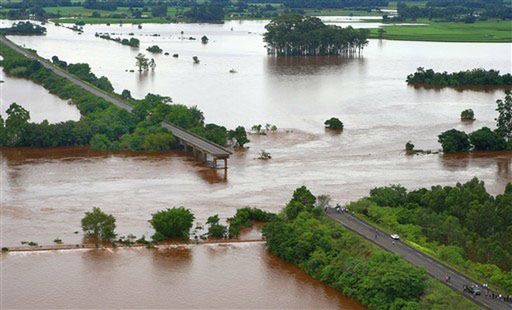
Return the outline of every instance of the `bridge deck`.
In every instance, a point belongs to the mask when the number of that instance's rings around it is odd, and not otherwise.
[[[79,79],[68,72],[56,66],[52,63],[43,58],[33,54],[27,51],[1,35],[0,36],[0,41],[15,51],[30,59],[38,61],[46,68],[53,71],[56,74],[67,79],[74,84],[83,88],[87,91],[123,109],[130,111],[132,110],[132,106],[123,100],[93,86]],[[223,159],[228,158],[232,153],[225,148],[217,144],[207,140],[188,131],[172,124],[163,121],[162,126],[170,131],[175,137],[193,147],[216,158]]]

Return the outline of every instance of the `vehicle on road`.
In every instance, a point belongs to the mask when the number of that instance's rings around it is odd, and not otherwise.
[[[399,240],[400,238],[398,234],[392,234],[390,235],[391,239],[395,240]]]
[[[473,295],[481,295],[481,291],[478,285],[465,285],[463,290]]]

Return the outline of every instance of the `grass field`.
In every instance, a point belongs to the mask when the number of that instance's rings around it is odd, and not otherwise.
[[[418,21],[418,25],[387,25],[382,27],[385,31],[383,38],[393,40],[428,41],[453,42],[512,42],[512,22],[508,21],[494,20],[489,21],[484,21],[471,24],[448,22],[440,22]],[[378,29],[371,29],[370,38],[379,38]]]

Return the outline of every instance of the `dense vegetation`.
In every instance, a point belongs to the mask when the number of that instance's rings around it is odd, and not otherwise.
[[[497,107],[498,117],[496,120],[496,130],[492,131],[489,127],[484,127],[475,131],[469,135],[463,131],[452,129],[445,131],[438,136],[438,140],[441,144],[442,148],[445,153],[465,152],[472,150],[479,151],[493,151],[512,150],[512,93],[506,90],[504,100],[497,100]],[[474,119],[474,114],[472,110],[465,110],[461,115],[462,118]]]
[[[189,10],[184,13],[184,17],[186,17],[189,21],[196,22],[220,22],[224,20],[224,7],[220,5],[214,4],[204,3],[202,4],[196,4]]]
[[[6,73],[17,77],[28,78],[42,85],[51,92],[64,99],[69,99],[81,111],[81,120],[50,124],[46,121],[39,124],[30,123],[30,114],[19,105],[13,105],[8,111],[8,117],[5,122],[0,116],[0,146],[24,146],[47,147],[89,145],[98,150],[127,150],[156,152],[178,147],[172,134],[160,126],[162,121],[166,121],[193,132],[214,142],[224,145],[230,140],[237,146],[247,143],[247,136],[242,126],[230,132],[224,127],[213,124],[205,124],[202,112],[195,107],[189,107],[179,104],[173,104],[171,98],[152,94],[148,94],[144,99],[137,100],[132,98],[128,91],[124,91],[122,97],[133,105],[133,113],[120,109],[101,98],[91,94],[42,66],[39,62],[30,60],[0,43],[0,53],[4,58],[1,64]],[[78,77],[106,91],[112,91],[112,86],[106,77],[97,78],[91,71],[87,64],[68,64],[54,56],[53,62]]]
[[[86,212],[84,217],[81,221],[81,225],[86,237],[93,238],[103,241],[110,241],[115,238],[116,234],[115,235],[116,222],[115,218],[111,215],[104,213],[100,208],[94,207],[91,212]]]
[[[21,22],[13,23],[12,27],[6,28],[0,28],[0,34],[7,35],[42,35],[46,34],[46,28],[36,24],[34,24],[28,21],[27,22],[19,21]]]
[[[291,201],[275,219],[264,226],[263,231],[270,252],[282,259],[298,266],[312,276],[326,283],[350,297],[355,298],[372,309],[415,309],[419,308],[430,309],[468,309],[474,307],[467,301],[428,279],[423,269],[414,267],[397,256],[384,251],[374,246],[325,217],[321,208],[315,206],[316,199],[307,188],[303,187],[296,190]]]
[[[230,238],[236,238],[242,228],[246,228],[252,226],[253,221],[260,222],[267,222],[271,220],[275,217],[275,214],[268,212],[255,208],[249,208],[245,208],[237,209],[236,214],[232,217],[228,219],[229,227],[228,232]]]
[[[159,241],[176,238],[184,239],[188,239],[190,230],[193,224],[194,216],[190,210],[181,207],[179,208],[173,208],[160,211],[152,215],[152,218],[149,222],[155,230],[155,234],[152,236],[152,240]]]
[[[398,2],[397,9],[399,15],[402,20],[406,20],[410,19],[414,20],[418,18],[441,19],[451,21],[459,21],[468,23],[472,23],[479,19],[482,20],[489,18],[512,19],[512,9],[506,0],[430,0],[423,6],[416,4],[409,4],[402,2]]]
[[[430,86],[441,87],[464,87],[487,86],[503,86],[512,87],[512,74],[506,74],[500,75],[499,71],[495,70],[476,69],[450,73],[446,72],[435,72],[431,69],[426,70],[420,66],[415,73],[408,76],[406,81],[410,85]]]
[[[434,186],[428,190],[424,188],[408,192],[404,187],[397,185],[372,189],[368,198],[349,204],[349,209],[392,232],[400,234],[402,238],[439,259],[472,276],[501,288],[508,294],[512,293],[512,226],[512,184],[508,184],[504,193],[495,197],[488,194],[482,182],[475,178],[467,183],[454,186]]]
[[[301,56],[324,55],[353,55],[362,50],[368,43],[368,37],[369,31],[366,29],[354,29],[350,26],[346,28],[325,25],[319,18],[296,15],[286,15],[275,18],[265,27],[267,31],[264,35],[264,40],[267,44],[267,50],[269,54],[281,56]]]

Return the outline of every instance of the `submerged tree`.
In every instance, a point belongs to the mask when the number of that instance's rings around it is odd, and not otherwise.
[[[144,54],[140,53],[135,57],[136,61],[136,65],[139,69],[139,73],[140,72],[148,70],[149,66],[149,60]]]
[[[274,19],[265,27],[267,31],[264,35],[264,40],[267,44],[267,50],[269,54],[280,56],[307,56],[330,55],[354,55],[360,52],[368,43],[369,29],[354,29],[350,26],[345,28],[334,26],[324,24],[319,18],[306,16],[294,15],[284,15]]]
[[[92,237],[97,238],[103,241],[110,241],[116,236],[115,231],[116,225],[115,223],[116,221],[113,215],[106,214],[99,208],[95,207],[91,212],[86,212],[84,217],[81,221],[81,225],[83,230],[87,237]]]

